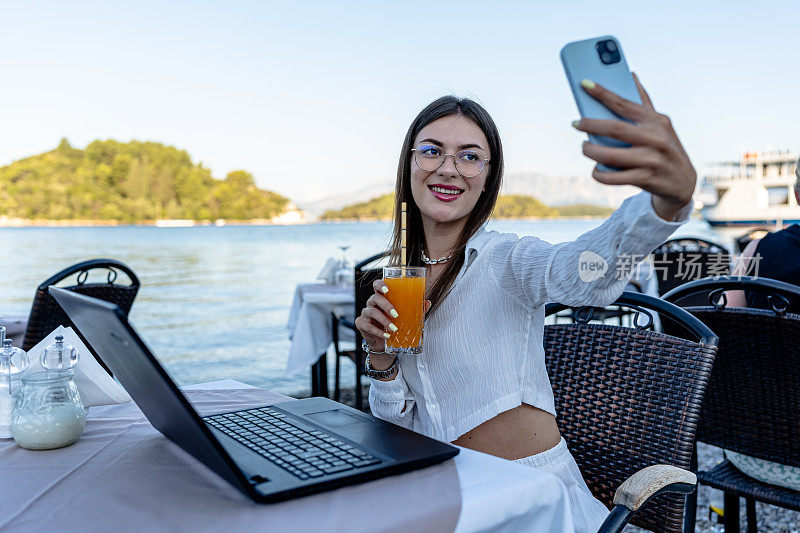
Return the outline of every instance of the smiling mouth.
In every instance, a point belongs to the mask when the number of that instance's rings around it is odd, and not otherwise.
[[[465,191],[456,187],[448,187],[437,185],[428,186],[429,189],[437,199],[447,202],[453,201],[459,198],[459,197]]]

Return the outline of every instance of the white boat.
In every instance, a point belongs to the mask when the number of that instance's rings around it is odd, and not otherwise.
[[[712,227],[741,227],[772,226],[779,227],[800,222],[800,210],[794,194],[795,168],[799,153],[796,149],[775,151],[745,152],[740,161],[721,162],[708,165],[701,173],[699,196],[703,202],[702,216]]]
[[[194,220],[188,219],[159,219],[155,221],[155,227],[166,228],[175,228],[192,227],[196,224]]]

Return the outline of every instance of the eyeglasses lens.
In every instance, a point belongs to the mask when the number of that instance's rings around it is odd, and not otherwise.
[[[455,154],[445,154],[441,148],[433,146],[419,146],[414,153],[415,162],[420,169],[428,172],[432,172],[436,170],[443,164],[446,157],[452,155],[455,162],[456,169],[463,177],[475,177],[481,172],[485,163],[485,159],[483,155],[477,152],[469,150],[463,150]]]

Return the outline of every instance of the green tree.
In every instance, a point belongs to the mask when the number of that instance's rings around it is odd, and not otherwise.
[[[492,215],[493,218],[545,218],[563,216],[608,216],[614,209],[599,206],[585,205],[578,205],[558,207],[549,207],[533,197],[522,195],[507,195],[499,197],[494,211]],[[394,194],[388,194],[366,201],[353,204],[338,210],[328,210],[321,216],[321,220],[354,219],[373,219],[390,220],[393,214],[394,204]]]
[[[192,162],[187,152],[158,143],[133,141],[124,144],[113,140],[93,141],[83,150],[73,148],[64,137],[55,150],[20,160],[0,168],[0,188],[4,193],[0,208],[0,214],[35,219],[94,219],[133,222],[162,217],[205,219],[223,218],[232,219],[270,218],[283,212],[289,203],[288,199],[275,193],[257,188],[252,174],[241,170],[229,173],[224,180],[214,179],[207,168]]]

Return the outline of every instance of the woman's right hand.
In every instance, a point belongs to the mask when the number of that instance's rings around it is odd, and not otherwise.
[[[375,280],[373,284],[374,293],[368,300],[360,315],[355,319],[355,325],[372,351],[379,352],[385,351],[386,341],[392,335],[385,330],[396,331],[396,326],[391,321],[399,316],[394,307],[385,295],[389,290],[388,286],[381,280]],[[371,367],[376,370],[385,370],[391,367],[396,356],[389,354],[375,354],[370,356]],[[426,300],[424,311],[427,312],[431,305],[430,301]]]
[[[387,285],[381,280],[375,280],[373,284],[374,293],[367,301],[366,305],[362,310],[360,316],[356,318],[355,325],[372,351],[381,352],[385,350],[385,342],[391,335],[386,331],[396,329],[391,319],[398,317],[397,311],[385,296],[389,289]],[[394,357],[387,354],[382,356],[374,355],[370,357],[373,368],[377,370],[384,370],[379,366],[385,366],[381,363],[386,363],[386,369],[393,363]]]

